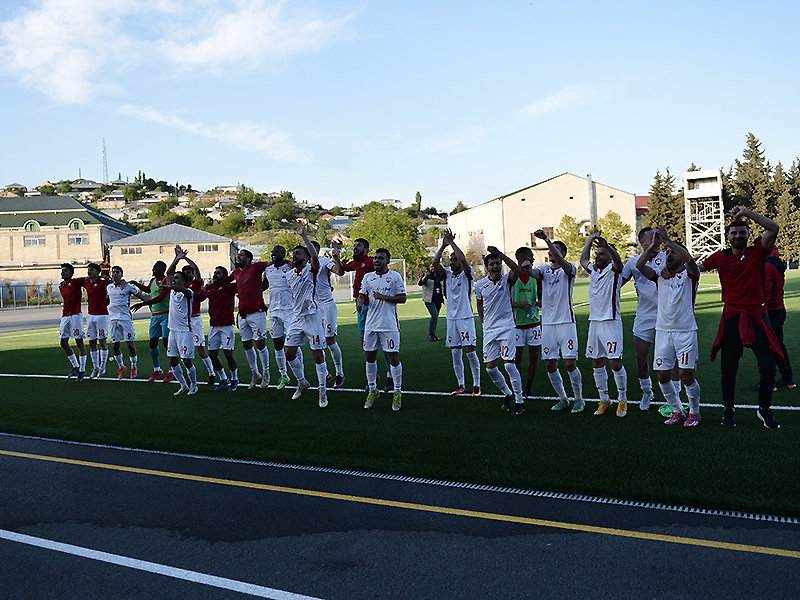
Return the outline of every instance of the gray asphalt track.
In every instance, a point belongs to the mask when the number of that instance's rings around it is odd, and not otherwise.
[[[270,588],[324,599],[420,598],[798,598],[800,592],[800,525],[544,498],[233,462],[77,445],[0,434],[0,529]],[[3,598],[247,598],[241,593],[0,539],[0,578]],[[454,514],[452,508],[580,525],[580,530]],[[793,550],[793,557],[703,546],[693,539]],[[166,476],[8,455],[8,451],[164,472]],[[290,488],[282,492],[178,477],[170,474]],[[685,537],[689,544],[627,537],[627,532]],[[422,507],[401,507],[369,503],[352,497],[413,503]],[[591,525],[622,530],[626,537],[586,531]],[[347,496],[325,497],[307,495],[307,490]],[[444,507],[441,514],[425,507]]]

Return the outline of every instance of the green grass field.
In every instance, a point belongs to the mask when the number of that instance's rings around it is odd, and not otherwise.
[[[794,476],[800,466],[800,411],[776,408],[775,413],[783,428],[775,432],[764,428],[752,409],[737,410],[737,428],[730,429],[720,426],[721,407],[703,407],[703,423],[697,428],[667,427],[654,407],[644,413],[632,404],[624,420],[612,414],[593,417],[593,403],[581,415],[550,411],[551,400],[529,400],[527,412],[518,419],[500,411],[500,399],[406,394],[401,412],[392,413],[388,396],[383,394],[371,411],[363,410],[364,393],[330,391],[328,409],[318,409],[314,389],[298,401],[291,401],[292,390],[246,390],[216,393],[204,386],[195,397],[172,397],[177,387],[140,382],[13,378],[3,377],[0,429],[5,432],[161,450],[392,473],[541,490],[562,491],[686,505],[800,516],[800,479]],[[401,352],[405,390],[449,391],[455,387],[450,354],[441,343],[427,342],[427,311],[417,295],[401,308]],[[53,328],[0,335],[0,373],[65,375],[70,369]],[[703,276],[696,306],[702,357],[697,372],[704,404],[719,404],[719,363],[710,363],[708,356],[721,313],[720,293],[715,276]],[[346,388],[361,388],[365,385],[364,364],[352,304],[339,305],[339,339],[345,358]],[[636,304],[635,293],[623,295],[629,399],[640,398],[630,334]],[[790,355],[800,358],[800,347],[792,317],[800,308],[800,274],[787,278],[786,301],[790,316],[786,328]],[[746,388],[758,379],[754,358],[746,350],[738,379],[737,404],[755,404],[757,395]],[[150,375],[146,320],[137,324],[141,380]],[[776,392],[774,406],[798,407],[800,388]],[[588,360],[580,360],[586,398],[597,398]],[[542,367],[532,390],[537,395],[550,397],[554,394]],[[581,344],[586,337],[588,306],[576,306]],[[575,305],[588,302],[586,280],[575,285]],[[250,378],[241,346],[236,349],[244,382]],[[484,371],[482,383],[485,393],[498,393]],[[306,355],[307,373],[313,377],[311,356]],[[196,360],[201,381],[206,369]],[[439,322],[440,337],[444,334],[445,320]],[[272,364],[273,383],[278,372]],[[110,362],[108,374],[117,371]]]

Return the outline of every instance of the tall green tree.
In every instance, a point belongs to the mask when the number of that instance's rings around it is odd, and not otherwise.
[[[397,211],[384,206],[369,208],[350,229],[350,235],[354,238],[362,237],[368,240],[372,250],[382,247],[387,248],[391,253],[393,258],[405,258],[412,267],[419,267],[427,257],[427,253],[420,240],[416,222],[403,211]]]
[[[773,205],[769,193],[771,168],[761,148],[761,143],[752,133],[748,133],[742,160],[736,159],[733,170],[734,174],[732,181],[732,198],[734,205],[744,206],[770,218],[773,214]]]
[[[567,249],[567,258],[570,262],[577,263],[586,240],[582,233],[580,224],[574,217],[565,214],[562,218],[558,226],[555,230],[553,239],[560,241],[566,245]]]
[[[645,225],[653,227],[657,225],[664,225],[675,241],[685,242],[685,210],[682,195],[678,196],[675,192],[675,179],[668,166],[663,176],[659,170],[655,173],[653,185],[651,185],[650,196],[648,203],[648,212],[644,220]]]
[[[284,220],[293,221],[297,212],[294,205],[296,201],[293,194],[287,191],[282,191],[279,197],[274,200],[268,214],[271,220],[278,221]]]
[[[785,261],[797,261],[800,254],[800,211],[798,207],[797,197],[793,196],[790,179],[785,173],[780,161],[776,166],[770,189],[771,194],[774,198],[775,213],[774,219],[780,227],[777,240],[777,245]]]
[[[459,201],[456,206],[449,214],[452,215],[468,210],[468,207],[461,201]]]
[[[413,202],[412,208],[416,211],[419,212],[423,209],[421,208],[422,198],[421,193],[418,190],[416,193],[414,204]]]
[[[604,216],[599,219],[597,224],[604,238],[609,242],[615,246],[618,252],[623,259],[627,256],[627,249],[628,243],[632,234],[632,229],[628,224],[623,222],[621,216],[616,212],[609,210]]]

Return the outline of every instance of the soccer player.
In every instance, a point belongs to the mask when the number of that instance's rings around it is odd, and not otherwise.
[[[266,262],[253,262],[253,253],[243,248],[237,255],[236,262],[236,268],[231,274],[231,278],[236,281],[239,299],[238,312],[238,325],[247,360],[251,370],[251,380],[247,389],[253,389],[260,382],[260,387],[266,388],[269,383],[269,354],[266,347],[267,323],[267,308],[263,299],[262,275],[270,264]],[[258,371],[258,361],[260,357],[263,374]]]
[[[550,408],[556,411],[569,408],[570,402],[565,391],[563,379],[558,369],[558,359],[560,354],[568,373],[574,397],[572,413],[578,413],[584,411],[585,403],[582,394],[582,375],[577,366],[578,348],[578,339],[573,307],[573,290],[577,267],[566,260],[567,248],[563,242],[550,240],[543,230],[539,229],[534,232],[535,236],[547,243],[549,263],[533,269],[527,260],[521,266],[526,273],[542,282],[542,305],[541,309],[542,335],[541,341],[542,355],[550,381],[559,398],[559,402]]]
[[[59,288],[63,301],[62,316],[60,323],[60,344],[70,362],[72,369],[68,377],[76,376],[76,381],[80,382],[85,378],[86,352],[83,340],[84,336],[83,319],[81,308],[82,288],[83,278],[73,278],[74,268],[70,263],[62,263],[61,268],[62,279]],[[79,358],[76,357],[69,343],[70,338],[75,339],[75,343],[79,353]]]
[[[319,258],[316,250],[307,236],[305,225],[301,222],[298,228],[298,232],[306,245],[296,247],[293,252],[292,268],[289,273],[288,280],[292,295],[294,311],[294,319],[291,324],[286,344],[286,356],[293,373],[298,381],[298,386],[292,397],[293,400],[298,399],[304,390],[311,386],[304,376],[303,364],[298,357],[298,349],[308,340],[315,363],[318,382],[318,390],[319,406],[324,409],[328,404],[326,389],[327,371],[323,350],[324,346],[324,333],[321,316],[316,301],[316,276],[319,270]]]
[[[286,259],[286,249],[280,245],[275,245],[271,252],[271,262],[264,271],[265,285],[270,291],[269,320],[269,332],[274,344],[276,362],[280,375],[276,389],[283,389],[290,381],[288,375],[285,351],[285,338],[293,317],[293,300],[287,278],[292,266]],[[297,356],[302,358],[302,353]]]
[[[174,395],[186,394],[192,395],[198,392],[196,370],[192,362],[195,349],[193,335],[191,329],[191,319],[193,291],[187,287],[188,282],[185,274],[181,271],[175,271],[172,277],[172,282],[170,286],[169,329],[170,329],[167,353],[170,359],[171,371],[181,387]],[[188,386],[180,365],[181,359],[187,369],[188,379]],[[184,252],[178,258],[185,258]]]
[[[363,344],[366,362],[366,374],[368,385],[368,394],[364,406],[365,410],[371,408],[378,395],[377,384],[377,353],[379,347],[383,350],[389,361],[393,393],[392,411],[401,410],[402,368],[399,358],[400,335],[397,305],[406,302],[406,292],[402,278],[397,272],[389,270],[388,266],[391,258],[389,250],[380,247],[374,254],[374,271],[365,275],[361,283],[357,305],[363,305],[368,299],[371,304],[366,316]]]
[[[344,268],[341,262],[320,255],[320,246],[318,242],[310,241],[317,253],[320,266],[317,274],[316,293],[318,308],[321,314],[326,344],[333,360],[336,374],[333,388],[337,389],[343,387],[344,379],[342,352],[336,340],[338,330],[338,310],[333,297],[333,287],[330,280],[331,273],[340,276],[344,274]],[[340,257],[339,250],[335,249],[332,254],[336,257]]]
[[[206,350],[206,339],[204,331],[204,326],[201,314],[201,303],[204,298],[201,293],[203,288],[202,275],[198,266],[189,258],[188,254],[185,254],[185,259],[188,264],[181,269],[186,276],[188,282],[187,287],[192,290],[193,294],[192,311],[192,328],[193,340],[195,344],[195,354],[199,356],[207,369],[209,377],[208,384],[212,386],[215,382],[214,365]],[[176,246],[176,251],[181,250],[180,246]]]
[[[623,333],[620,312],[620,290],[623,265],[617,251],[595,230],[587,239],[580,257],[581,266],[590,274],[589,294],[590,306],[589,327],[586,351],[586,357],[592,360],[594,379],[601,399],[594,415],[603,415],[610,405],[606,361],[610,364],[618,392],[617,417],[624,417],[627,413],[627,373],[622,363],[623,343]],[[597,244],[594,262],[590,262],[590,253],[593,244]]]
[[[447,329],[446,346],[451,349],[453,367],[458,386],[451,394],[458,395],[466,392],[463,359],[462,353],[466,352],[471,371],[472,381],[472,396],[477,397],[481,396],[480,363],[476,350],[476,336],[475,323],[472,307],[472,298],[474,279],[474,272],[463,253],[454,240],[454,235],[450,229],[444,229],[442,244],[433,260],[433,267],[437,275],[444,280],[444,292],[446,300],[446,311]],[[453,249],[450,255],[450,269],[445,269],[441,264],[441,257],[448,245]]]
[[[163,346],[167,348],[169,334],[168,325],[169,299],[169,290],[165,287],[168,283],[165,273],[168,266],[161,260],[155,262],[152,268],[152,278],[146,287],[135,281],[132,284],[152,296],[156,300],[150,305],[151,315],[149,331],[149,348],[154,371],[147,381],[151,382],[161,378],[162,372],[160,365],[159,339],[163,339]],[[174,376],[169,370],[163,380],[164,384],[170,382]]]
[[[475,283],[475,289],[477,309],[483,326],[483,344],[484,362],[489,376],[505,396],[502,410],[507,411],[512,410],[512,415],[521,415],[525,410],[522,388],[521,376],[515,365],[516,335],[511,304],[511,289],[518,276],[519,268],[517,264],[495,247],[489,246],[484,261],[489,275]],[[507,385],[504,377],[497,367],[501,358],[511,383],[511,390]],[[503,274],[502,267],[504,262],[511,269],[509,273]]]
[[[526,398],[530,395],[532,386],[538,367],[538,361],[541,350],[541,322],[540,311],[542,290],[540,282],[530,276],[525,269],[520,268],[520,274],[512,289],[512,304],[514,320],[516,325],[516,345],[515,364],[521,374],[524,349],[527,345],[529,358],[526,382],[522,393]],[[534,259],[532,250],[527,247],[519,247],[514,254],[519,266],[526,263],[532,266]]]
[[[657,285],[657,318],[655,338],[655,368],[662,392],[669,405],[673,408],[673,415],[664,424],[671,425],[683,422],[686,427],[700,424],[700,387],[694,376],[699,353],[694,307],[699,279],[699,271],[696,263],[684,246],[669,239],[667,231],[663,226],[658,226],[653,234],[648,236],[650,243],[643,254],[637,258],[636,268],[642,274]],[[672,371],[677,364],[681,380],[685,386],[690,407],[690,415],[686,416],[672,380]],[[657,272],[650,264],[657,255],[662,242],[667,246],[666,265]]]
[[[205,286],[200,293],[203,299],[208,299],[208,310],[210,326],[208,340],[209,356],[220,380],[214,391],[235,391],[238,386],[238,364],[233,354],[235,338],[234,323],[234,300],[236,293],[236,284],[230,281],[227,269],[222,266],[217,266],[214,271],[211,283]],[[231,375],[230,379],[226,376],[224,368],[219,356],[220,348],[224,352]]]
[[[633,325],[634,347],[639,382],[642,393],[642,398],[639,406],[641,410],[648,410],[653,397],[652,384],[648,362],[651,346],[655,338],[658,301],[658,290],[654,281],[647,277],[635,266],[642,254],[629,258],[624,265],[622,275],[622,283],[623,287],[632,277],[638,298],[636,314]],[[666,259],[666,253],[655,251],[650,257],[647,263],[648,267],[657,273],[664,267]],[[651,227],[643,227],[638,234],[639,242],[643,249],[650,248],[655,232]],[[680,382],[677,381],[678,393],[680,390]]]
[[[90,263],[87,267],[88,277],[84,279],[83,285],[87,293],[87,305],[88,311],[86,329],[90,347],[89,353],[92,360],[93,368],[89,376],[90,379],[98,378],[105,374],[108,357],[107,337],[109,332],[109,321],[107,287],[111,284],[111,279],[100,276],[101,271],[100,266],[95,263]]]
[[[126,369],[121,351],[121,341],[125,342],[129,352],[131,366],[129,378],[134,379],[138,376],[138,361],[136,348],[133,342],[137,339],[131,312],[130,299],[132,295],[142,300],[147,300],[146,295],[130,283],[123,280],[123,269],[117,265],[111,268],[111,284],[106,289],[108,297],[109,329],[109,336],[111,340],[113,349],[113,356],[118,366],[118,378],[123,379]]]
[[[712,362],[721,348],[722,396],[724,408],[722,424],[726,426],[735,426],[735,413],[734,402],[736,377],[744,346],[750,347],[756,356],[760,373],[758,417],[768,429],[777,429],[781,427],[772,414],[771,404],[775,375],[776,361],[783,361],[780,344],[769,322],[765,305],[763,274],[763,262],[769,255],[776,240],[779,228],[778,224],[764,216],[749,209],[737,206],[729,213],[734,220],[728,225],[726,234],[731,247],[714,253],[703,261],[700,267],[701,271],[717,270],[722,288],[723,312],[717,336],[713,345],[711,354]],[[749,227],[744,218],[752,219],[764,229],[764,234],[751,246],[747,245],[750,233]]]

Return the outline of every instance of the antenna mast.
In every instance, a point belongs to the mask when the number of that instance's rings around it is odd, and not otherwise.
[[[106,150],[105,139],[103,138],[102,152],[103,172],[103,182],[107,184],[109,181],[107,161],[107,154]]]

